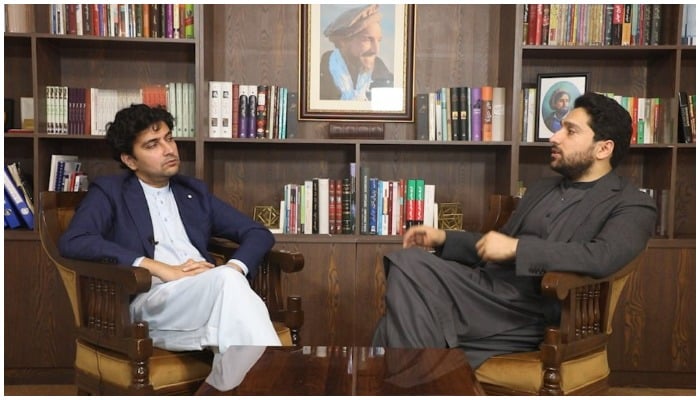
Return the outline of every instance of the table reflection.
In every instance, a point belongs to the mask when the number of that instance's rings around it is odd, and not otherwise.
[[[316,346],[305,346],[295,348],[269,347],[254,363],[235,393],[243,395],[413,395],[419,394],[454,395],[483,394],[462,351],[457,349],[396,349],[375,347]],[[241,361],[245,365],[250,361]]]

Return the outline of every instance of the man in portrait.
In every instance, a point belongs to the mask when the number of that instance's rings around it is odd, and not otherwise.
[[[333,44],[335,48],[324,53],[321,58],[320,75],[320,100],[353,100],[364,101],[371,100],[371,89],[375,87],[393,87],[393,75],[378,55],[380,43],[382,39],[381,16],[378,5],[364,5],[347,10],[342,13],[326,27],[323,33]]]
[[[549,105],[552,111],[545,119],[545,123],[549,130],[553,132],[556,132],[562,128],[562,121],[567,114],[569,113],[571,96],[568,92],[562,89],[557,89],[551,96],[549,100]]]

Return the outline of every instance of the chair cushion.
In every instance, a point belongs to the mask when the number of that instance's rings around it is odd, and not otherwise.
[[[210,373],[213,354],[209,351],[175,352],[154,348],[153,355],[149,360],[149,379],[155,391],[172,385],[203,380]],[[132,368],[128,359],[122,355],[102,348],[98,348],[77,339],[76,344],[76,354],[75,367],[83,373],[94,376],[102,381],[108,382],[119,387],[128,388],[131,381]]]
[[[543,375],[542,364],[537,350],[533,352],[514,353],[495,356],[483,363],[475,372],[477,378],[480,382],[533,394],[537,394],[542,386]],[[564,362],[561,367],[561,384],[563,393],[568,394],[607,377],[610,372],[607,360],[607,351],[604,350]]]
[[[175,385],[203,380],[210,373],[213,354],[208,351],[173,352],[157,348],[153,348],[153,355],[149,359],[149,380],[156,391]],[[76,343],[76,356],[75,365],[76,369],[117,386],[126,388],[130,385],[132,371],[130,361],[121,354],[101,348],[95,347],[78,339]],[[290,329],[280,322],[272,322],[283,346],[292,346]]]

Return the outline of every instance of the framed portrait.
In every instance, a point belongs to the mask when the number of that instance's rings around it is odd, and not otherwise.
[[[573,106],[574,100],[585,92],[588,88],[589,73],[559,73],[557,74],[539,74],[537,87],[538,99],[536,106],[537,125],[536,141],[548,141],[554,133],[561,128],[561,121],[568,113]]]
[[[305,4],[300,6],[300,119],[360,120],[365,121],[412,121],[414,37],[414,5],[396,4],[361,5],[357,4]]]

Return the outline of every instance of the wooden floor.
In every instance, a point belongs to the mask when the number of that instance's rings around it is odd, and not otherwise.
[[[72,396],[76,395],[76,388],[72,385],[4,385],[4,396]],[[606,395],[611,396],[695,396],[695,389],[667,389],[653,388],[623,387],[615,387],[610,389]]]

